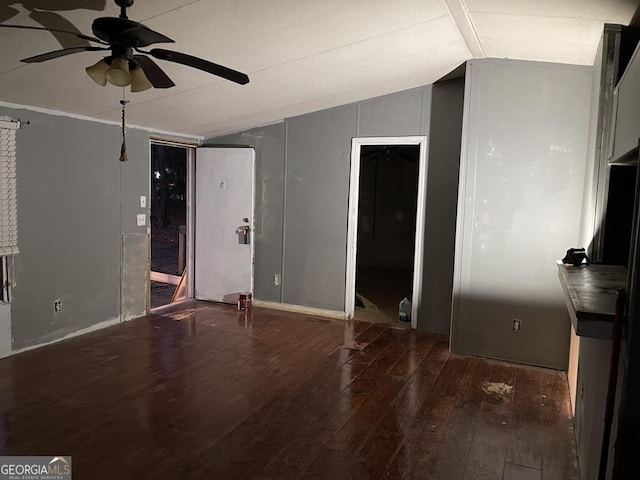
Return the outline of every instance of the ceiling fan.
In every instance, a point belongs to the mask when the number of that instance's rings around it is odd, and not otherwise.
[[[70,31],[39,27],[0,24],[0,27],[21,29],[42,30],[58,33],[68,33],[86,41],[97,43],[102,46],[80,46],[60,49],[20,60],[26,63],[38,63],[68,55],[86,51],[110,51],[110,54],[86,69],[87,74],[99,85],[105,86],[107,82],[120,87],[130,86],[132,92],[137,92],[152,88],[169,88],[176,85],[150,57],[184,65],[204,71],[242,85],[249,83],[249,77],[245,74],[194,56],[166,49],[156,48],[146,51],[140,49],[156,43],[175,43],[170,38],[128,18],[126,10],[134,4],[134,0],[114,0],[116,5],[120,7],[120,17],[97,17],[92,24],[92,31],[95,37]]]

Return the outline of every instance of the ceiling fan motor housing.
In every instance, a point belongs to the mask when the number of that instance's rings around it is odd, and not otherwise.
[[[134,0],[115,0],[116,5],[121,7],[123,8],[127,8],[131,7],[134,3]]]

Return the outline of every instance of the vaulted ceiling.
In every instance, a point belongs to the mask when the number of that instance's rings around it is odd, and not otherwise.
[[[235,0],[136,0],[127,15],[176,41],[167,48],[195,55],[249,74],[250,84],[241,86],[186,66],[156,61],[176,83],[176,87],[127,94],[129,123],[159,130],[207,137],[273,122],[288,117],[434,82],[469,58],[493,57],[592,65],[604,23],[630,24],[640,0]],[[40,31],[0,28],[0,102],[52,109],[95,118],[119,121],[122,87],[96,85],[83,70],[100,59],[102,52],[84,52],[36,64],[20,63],[20,59],[83,42],[73,36]],[[43,26],[90,33],[94,17],[119,15],[119,8],[110,0],[0,0],[0,24]]]

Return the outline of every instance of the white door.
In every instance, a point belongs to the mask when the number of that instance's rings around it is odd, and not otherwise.
[[[196,153],[195,184],[195,269],[194,296],[199,299],[236,304],[238,293],[253,291],[253,272],[254,180],[254,162],[255,154],[253,148],[214,148],[200,147]]]

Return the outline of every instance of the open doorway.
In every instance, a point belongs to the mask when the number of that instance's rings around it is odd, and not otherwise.
[[[188,148],[158,143],[151,143],[151,235],[150,288],[150,309],[166,305],[183,297],[186,289],[185,275],[187,258],[187,170]]]
[[[365,138],[353,140],[350,190],[345,311],[348,317],[401,326],[398,313],[400,301],[405,297],[411,301],[411,326],[416,329],[421,290],[424,217],[426,146],[426,137],[399,137],[395,138]]]
[[[353,318],[394,324],[398,322],[398,303],[405,297],[410,300],[413,295],[413,270],[415,242],[419,145],[368,145],[361,148],[358,222],[358,235],[356,265],[356,309]]]

